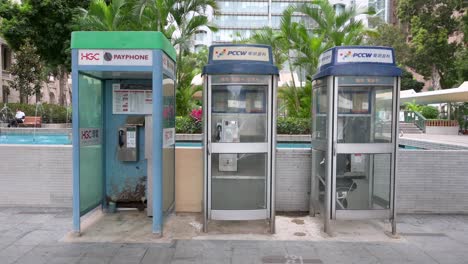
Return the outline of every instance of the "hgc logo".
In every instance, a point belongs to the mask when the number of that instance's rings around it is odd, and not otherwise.
[[[99,61],[100,59],[100,54],[98,53],[81,53],[80,58],[80,60],[91,61]]]

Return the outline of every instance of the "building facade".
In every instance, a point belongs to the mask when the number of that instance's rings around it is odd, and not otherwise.
[[[9,87],[8,81],[11,81],[13,78],[9,70],[11,66],[14,62],[13,52],[4,39],[0,38],[0,103],[14,103],[20,101],[19,92]],[[42,95],[38,101],[45,103],[52,103],[57,104],[59,99],[59,85],[58,81],[53,77],[49,77],[49,80],[43,84],[41,93]],[[71,79],[69,79],[65,88],[66,104],[71,106]],[[36,103],[36,96],[30,96],[28,102],[33,104]]]
[[[244,39],[249,38],[255,30],[268,26],[274,29],[279,29],[283,11],[291,5],[297,5],[309,2],[308,0],[217,0],[219,11],[214,14],[212,10],[208,10],[207,15],[210,21],[220,29],[216,32],[211,32],[208,28],[204,27],[199,29],[193,40],[193,46],[195,51],[199,50],[202,46],[208,46],[212,44],[230,43]],[[395,0],[329,0],[337,12],[341,12],[346,9],[353,7],[359,10],[364,10],[368,8],[375,10],[374,21],[378,20],[382,22],[389,23],[393,21],[392,17],[393,11],[391,10],[394,5]],[[304,16],[296,13],[293,17],[293,21],[302,22],[312,28],[315,23]],[[372,27],[375,24],[367,20],[367,16],[364,15],[359,17],[367,25]]]
[[[11,80],[11,76],[8,70],[11,65],[12,61],[12,54],[11,50],[6,43],[1,37],[0,40],[0,102],[5,103],[7,103],[9,98],[10,92],[7,83],[8,80]]]
[[[217,25],[220,30],[212,33],[212,43],[229,43],[238,40],[249,38],[255,30],[268,26],[274,29],[279,29],[283,11],[287,9],[290,5],[298,5],[310,1],[298,0],[288,0],[284,1],[272,0],[251,0],[253,1],[243,0],[239,1],[235,0],[218,0],[219,11],[214,16],[213,23]],[[293,21],[302,22],[312,27],[312,21],[308,21],[306,17],[298,14],[293,16]]]

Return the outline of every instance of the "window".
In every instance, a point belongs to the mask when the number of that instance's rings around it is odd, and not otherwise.
[[[10,49],[5,45],[1,45],[2,56],[2,70],[6,71],[11,67],[12,59],[12,54]]]
[[[228,1],[224,2],[225,1],[221,2],[218,2],[218,4],[219,8],[222,13],[253,13],[257,14],[259,13],[263,13],[267,14],[268,12],[268,2],[252,2],[242,1],[236,2],[238,1],[232,2]]]
[[[195,36],[195,40],[198,41],[205,41],[205,40],[207,33],[207,32],[203,30],[198,30],[200,31],[196,31]]]

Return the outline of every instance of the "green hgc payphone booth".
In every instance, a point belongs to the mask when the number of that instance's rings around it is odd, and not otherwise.
[[[111,203],[124,207],[147,208],[147,215],[153,216],[152,233],[161,234],[164,214],[170,211],[174,203],[175,138],[175,65],[176,51],[161,32],[73,32],[71,41],[72,55],[73,117],[73,231],[80,233],[80,217],[98,206],[105,208]]]

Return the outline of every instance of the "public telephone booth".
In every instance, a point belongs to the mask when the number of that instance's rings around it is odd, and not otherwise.
[[[278,73],[278,69],[273,63],[271,47],[263,45],[232,45],[212,45],[209,50],[209,62],[203,69],[204,81],[204,188],[204,229],[206,233],[210,220],[269,220],[270,230],[274,233],[275,205],[274,197],[275,175],[276,93]]]
[[[320,56],[317,74],[313,77],[312,130],[312,171],[311,214],[319,212],[324,219],[324,231],[331,233],[330,220],[339,219],[362,219],[383,218],[392,220],[392,233],[396,233],[395,210],[395,180],[399,111],[399,95],[401,70],[395,65],[394,49],[383,47],[342,46],[329,49]]]
[[[113,211],[114,207],[133,207],[142,210],[146,207],[148,216],[153,216],[152,232],[162,234],[163,216],[173,207],[175,196],[174,192],[175,140],[175,50],[161,32],[73,32],[71,42],[72,56],[73,118],[73,231],[80,233],[81,216],[98,207]]]

